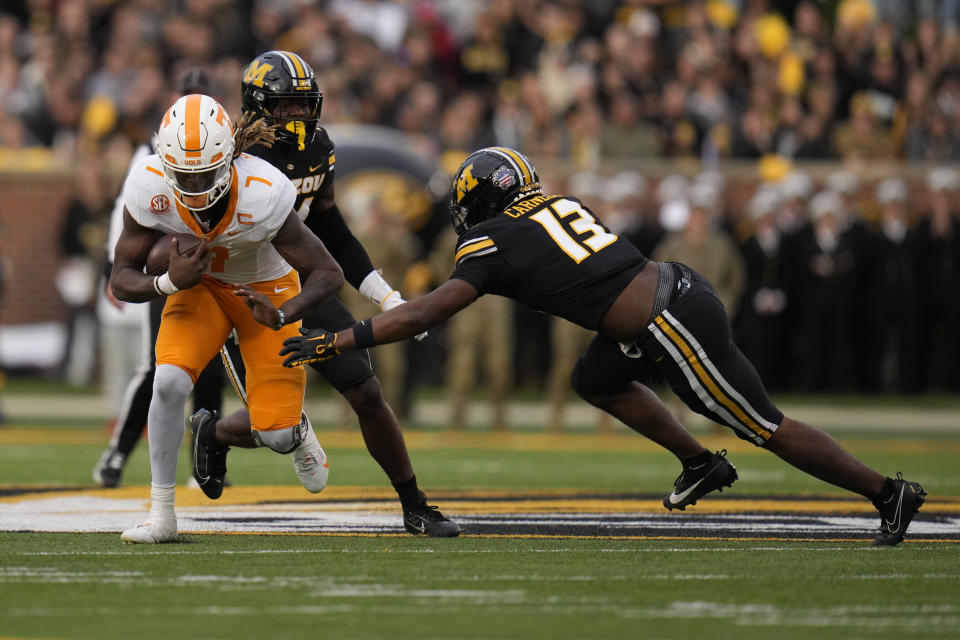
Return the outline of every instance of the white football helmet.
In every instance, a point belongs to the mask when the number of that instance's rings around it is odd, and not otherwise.
[[[164,116],[157,134],[157,150],[162,162],[165,180],[179,203],[192,211],[204,210],[216,203],[230,188],[232,163],[234,147],[234,133],[231,121],[223,107],[211,97],[199,94],[191,94],[179,98],[168,110]],[[207,196],[204,206],[189,206],[183,201],[183,197]]]

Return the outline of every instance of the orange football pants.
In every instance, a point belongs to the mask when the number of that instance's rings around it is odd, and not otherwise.
[[[302,367],[284,368],[279,353],[284,339],[299,335],[300,321],[286,325],[277,332],[257,322],[243,300],[234,294],[232,286],[205,275],[198,285],[169,296],[166,301],[156,344],[156,364],[172,364],[186,371],[195,383],[200,372],[219,351],[234,327],[237,331],[240,349],[246,368],[246,389],[252,429],[258,431],[276,430],[296,426],[300,421],[307,374]],[[253,283],[248,286],[265,295],[278,306],[299,293],[300,284],[297,272],[293,270],[277,280]]]

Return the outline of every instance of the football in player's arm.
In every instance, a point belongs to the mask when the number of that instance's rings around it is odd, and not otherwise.
[[[770,399],[755,369],[732,342],[725,310],[709,281],[682,264],[653,262],[605,228],[579,200],[571,196],[544,196],[530,161],[512,149],[494,146],[470,154],[454,177],[451,217],[459,237],[452,278],[429,294],[342,331],[312,330],[284,341],[285,367],[318,361],[355,349],[407,338],[452,315],[483,294],[501,295],[599,332],[572,370],[571,382],[580,396],[671,451],[681,462],[683,470],[663,502],[666,509],[684,509],[706,494],[732,485],[738,476],[725,451],[710,453],[682,425],[645,383],[660,373],[686,405],[813,476],[869,498],[881,513],[881,525],[873,545],[898,545],[926,494],[918,483],[884,476],[847,453],[831,435],[783,415]],[[242,295],[258,299],[258,292],[241,288]]]

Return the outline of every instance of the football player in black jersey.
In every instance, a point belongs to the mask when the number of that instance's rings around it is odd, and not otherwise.
[[[737,472],[723,452],[710,453],[689,433],[645,384],[659,373],[690,408],[733,430],[737,436],[765,448],[806,473],[869,498],[881,513],[881,527],[873,545],[898,545],[926,494],[918,483],[885,477],[848,454],[833,437],[809,425],[784,416],[770,400],[755,369],[732,342],[726,312],[709,282],[683,264],[653,262],[605,228],[576,197],[543,195],[535,169],[523,155],[506,147],[490,147],[474,152],[463,162],[454,179],[451,218],[459,235],[454,271],[449,281],[428,294],[391,311],[357,323],[349,331],[300,330],[305,335],[285,341],[286,366],[312,363],[362,348],[407,338],[444,320],[486,293],[506,296],[542,312],[552,313],[598,333],[574,367],[572,385],[583,398],[674,453],[684,468],[664,502],[666,509],[683,509],[708,493],[733,484]],[[249,302],[272,305],[264,296],[245,290]]]
[[[244,112],[265,118],[276,126],[277,139],[272,146],[254,146],[248,151],[268,161],[289,177],[299,193],[294,208],[307,225],[321,240],[340,265],[347,281],[384,311],[405,303],[399,292],[389,285],[373,266],[366,251],[347,226],[334,200],[335,150],[327,132],[318,125],[323,97],[312,69],[298,54],[282,51],[269,51],[259,56],[248,65],[242,80],[242,107]],[[460,527],[426,502],[426,496],[419,490],[398,420],[385,400],[366,351],[359,350],[315,364],[314,368],[344,396],[356,414],[364,441],[370,453],[383,469],[397,491],[403,510],[405,527],[408,532],[436,537],[459,536]],[[223,451],[229,446],[252,447],[248,412],[242,410],[219,420],[196,414],[193,423],[206,432],[197,439]],[[333,298],[302,319],[305,326],[347,328],[356,321],[338,298]],[[228,363],[239,364],[236,353],[227,356]],[[241,371],[234,372],[234,383],[244,379]]]

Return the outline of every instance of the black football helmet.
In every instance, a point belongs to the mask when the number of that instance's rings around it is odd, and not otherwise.
[[[296,145],[302,150],[307,142],[311,141],[318,125],[323,97],[318,85],[314,72],[308,63],[295,53],[275,50],[261,54],[250,63],[244,72],[242,80],[242,108],[244,112],[253,112],[278,125],[277,136],[279,140]],[[306,100],[308,108],[306,117],[299,119],[280,116],[278,108],[284,100]]]
[[[505,147],[487,147],[474,152],[467,157],[456,172],[453,181],[453,192],[449,213],[455,230],[459,236],[480,222],[501,212],[513,203],[529,196],[542,193],[542,189],[535,169],[527,158],[515,150]]]

